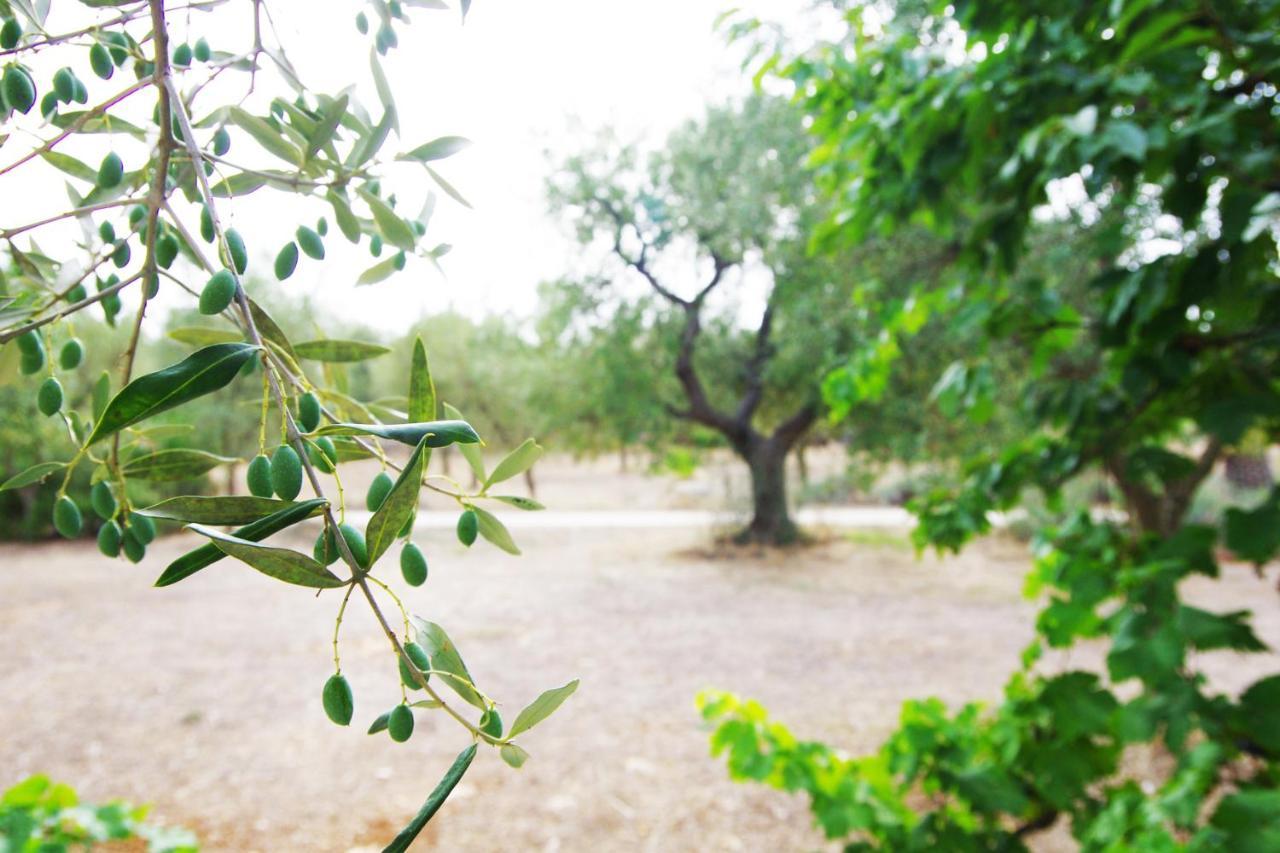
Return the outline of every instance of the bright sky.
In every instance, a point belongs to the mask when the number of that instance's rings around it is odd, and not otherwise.
[[[546,212],[542,187],[550,166],[547,150],[566,152],[581,146],[603,124],[654,143],[683,120],[698,115],[705,103],[745,92],[748,86],[724,37],[713,31],[713,19],[729,5],[728,0],[651,0],[645,3],[602,2],[598,0],[476,0],[464,27],[453,12],[413,11],[414,23],[384,62],[398,99],[405,149],[444,134],[458,134],[473,140],[473,147],[440,165],[440,171],[475,205],[470,211],[441,196],[428,238],[454,246],[444,261],[446,280],[424,261],[412,262],[403,275],[352,295],[350,282],[371,260],[362,248],[325,267],[323,290],[349,300],[342,313],[382,327],[404,327],[422,312],[451,307],[473,316],[497,311],[526,315],[536,308],[536,284],[582,266],[581,251],[563,226]],[[308,10],[295,3],[281,9],[281,33],[304,77],[326,78],[333,90],[368,72],[359,50],[351,63],[335,63],[330,50],[319,47],[355,39],[349,16],[340,20],[335,31],[318,32]],[[772,0],[774,14],[795,4]],[[416,170],[407,174],[413,180],[427,176]]]
[[[296,224],[330,212],[321,202],[302,208],[292,197],[266,189],[219,209],[245,236],[259,287],[278,287],[309,294],[341,317],[393,331],[403,330],[423,314],[452,308],[474,316],[495,312],[527,316],[535,309],[538,282],[592,266],[563,224],[547,214],[542,188],[552,162],[546,151],[569,152],[583,146],[603,125],[654,146],[681,121],[698,116],[706,104],[747,93],[750,83],[739,69],[738,54],[713,27],[713,21],[733,0],[651,0],[642,4],[595,0],[475,0],[464,27],[457,12],[409,9],[414,25],[400,28],[400,46],[382,60],[396,95],[402,135],[387,142],[383,154],[406,150],[445,134],[472,139],[473,147],[439,164],[439,171],[475,205],[471,211],[441,195],[426,244],[451,243],[443,278],[427,261],[411,259],[404,273],[371,287],[352,288],[358,273],[375,262],[364,245],[355,248],[332,229],[324,264],[304,260],[291,280],[278,284],[270,274],[271,261]],[[333,93],[355,82],[361,100],[376,115],[380,112],[369,69],[369,37],[357,34],[353,21],[363,3],[268,2],[290,60],[313,89]],[[64,176],[39,163],[0,179],[0,228],[65,209]],[[206,35],[215,49],[242,50],[250,45],[252,19],[248,0],[233,0],[212,14],[171,13],[174,39]],[[417,213],[431,183],[420,167],[402,163],[382,184],[401,198],[403,211]],[[137,168],[149,149],[124,139],[97,137],[82,145],[76,139],[60,148],[96,167],[109,142],[124,157],[127,169]],[[3,164],[50,135],[33,110],[16,131],[0,160]],[[115,93],[133,78],[127,71],[104,83],[91,75],[84,57],[73,51],[72,64],[89,87],[91,104]],[[281,166],[241,134],[229,158],[244,166]],[[47,29],[61,33],[84,24],[84,7],[55,3]],[[790,18],[798,12],[795,0],[756,0],[739,4],[768,19]],[[243,96],[247,78],[233,75],[202,100],[204,108]],[[68,55],[57,50],[41,52],[31,64],[42,87]],[[125,116],[141,123],[149,115],[155,98],[148,92],[128,101]],[[69,223],[37,237],[47,252],[75,234]],[[189,303],[191,298],[165,287],[157,308]],[[287,94],[276,77],[258,90]],[[188,268],[190,283],[198,291],[205,277]],[[245,105],[264,113],[266,99],[254,98]]]

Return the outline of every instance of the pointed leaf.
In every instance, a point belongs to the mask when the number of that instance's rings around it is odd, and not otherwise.
[[[445,801],[467,770],[475,756],[478,744],[473,743],[461,752],[412,821],[411,821],[381,853],[404,853]]]
[[[247,524],[294,506],[293,502],[247,496],[177,496],[134,512],[151,517],[186,522],[219,525]]]
[[[473,207],[468,200],[464,197],[447,181],[429,166],[424,166],[431,177],[444,192],[459,203],[468,208]]]
[[[262,339],[274,345],[285,353],[295,362],[299,361],[298,357],[291,344],[284,332],[269,314],[250,298],[248,302],[251,315]]]
[[[420,337],[416,337],[412,354],[407,412],[407,420],[416,422],[429,421],[436,418],[436,393],[424,344]]]
[[[426,438],[427,447],[443,447],[453,443],[463,446],[479,442],[479,437],[467,422],[459,420],[444,420],[415,423],[397,424],[375,424],[337,423],[323,426],[314,432],[318,436],[328,435],[332,436],[371,435],[415,446]]]
[[[369,559],[367,565],[372,566],[388,550],[400,531],[414,514],[418,507],[422,478],[428,451],[425,438],[415,449],[412,455],[380,506],[370,519],[366,529],[366,539]]]
[[[415,616],[413,620],[416,630],[417,642],[428,652],[433,670],[439,673],[439,677],[465,701],[482,711],[488,711],[488,705],[475,689],[473,680],[456,647],[441,626]]]
[[[219,465],[240,461],[232,457],[224,457],[201,450],[182,448],[162,450],[133,458],[122,465],[122,472],[126,477],[159,482],[169,482],[195,478],[201,476]]]
[[[519,555],[521,552],[514,542],[508,530],[498,518],[491,513],[479,507],[469,506],[477,516],[478,530],[480,535],[502,550],[513,555]]]
[[[495,495],[490,497],[522,510],[533,511],[544,510],[545,506],[539,502],[530,498],[519,496],[515,496]]]
[[[504,743],[499,750],[500,756],[503,761],[513,768],[518,769],[528,760],[529,754],[521,747],[513,743]]]
[[[579,684],[579,680],[575,679],[561,687],[545,691],[530,704],[520,712],[506,736],[508,740],[529,729],[548,717],[570,696],[575,692]]]
[[[0,485],[0,491],[19,488],[37,483],[42,481],[52,474],[62,470],[66,467],[66,463],[58,462],[41,462],[24,470],[10,478]]]
[[[232,107],[229,112],[229,117],[232,122],[243,129],[268,152],[294,165],[302,165],[302,153],[265,119],[252,115],[240,107]]]
[[[373,284],[386,280],[400,270],[398,257],[392,256],[381,261],[365,270],[357,279],[357,286]]]
[[[369,206],[379,230],[385,240],[400,249],[411,252],[416,244],[417,236],[410,225],[403,219],[384,201],[371,193],[361,191],[361,195]]]
[[[328,502],[323,499],[314,499],[297,503],[234,531],[233,535],[238,539],[254,542],[264,539],[311,516],[322,512]],[[169,586],[224,558],[224,552],[212,544],[206,544],[180,557],[171,563],[153,585],[158,587]]]
[[[243,335],[236,331],[228,329],[219,329],[199,327],[182,327],[168,331],[169,337],[181,343],[197,346],[206,346],[218,343],[222,343],[243,341]]]
[[[478,482],[485,482],[486,474],[482,454],[478,446],[460,445],[459,449],[465,459],[472,470]],[[463,417],[460,412],[446,401],[442,405],[444,413],[448,418],[461,421]]]
[[[86,443],[90,445],[124,428],[224,387],[236,376],[244,363],[259,353],[258,347],[243,343],[223,343],[200,349],[183,361],[157,372],[140,377],[127,385],[110,401]]]
[[[444,136],[426,143],[398,156],[398,160],[410,160],[424,163],[449,157],[463,150],[471,144],[470,140],[459,136]]]
[[[334,588],[344,586],[345,582],[311,557],[292,550],[261,545],[197,524],[191,524],[187,528],[210,539],[219,550],[238,559],[264,574],[287,583],[312,588]]]
[[[296,354],[303,359],[335,363],[343,363],[364,361],[390,352],[388,347],[358,341],[326,339],[302,342],[294,346]]]
[[[544,451],[531,437],[501,460],[484,483],[485,491],[492,485],[522,474],[534,464]]]
[[[313,157],[331,141],[346,112],[349,101],[349,95],[343,94],[331,103],[324,111],[314,130],[308,136],[308,141],[305,157],[309,160]]]

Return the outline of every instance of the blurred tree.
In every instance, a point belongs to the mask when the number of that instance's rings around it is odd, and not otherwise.
[[[1012,345],[1028,366],[1018,386],[1028,426],[1018,441],[972,453],[958,485],[934,490],[915,501],[918,543],[952,551],[990,528],[992,511],[1015,508],[1030,489],[1059,502],[1066,483],[1104,471],[1124,493],[1128,521],[1100,518],[1080,507],[1065,523],[1040,529],[1029,593],[1044,592],[1035,638],[996,705],[969,704],[952,713],[937,698],[907,702],[897,729],[874,754],[851,759],[821,744],[798,741],[756,705],[718,694],[703,698],[733,775],[809,792],[815,814],[829,837],[853,836],[845,850],[1026,850],[1029,837],[1064,819],[1084,850],[1280,850],[1280,674],[1261,678],[1238,693],[1221,692],[1200,665],[1206,651],[1266,651],[1247,611],[1214,612],[1186,601],[1184,581],[1220,575],[1219,544],[1259,568],[1280,554],[1280,488],[1253,506],[1219,510],[1206,526],[1187,521],[1192,497],[1224,452],[1257,453],[1280,437],[1280,181],[1276,115],[1280,65],[1280,4],[1272,0],[1118,0],[1108,3],[1055,4],[989,0],[837,3],[845,19],[841,36],[765,60],[793,84],[819,141],[813,163],[836,209],[825,232],[838,247],[924,223],[957,241],[955,277],[933,311],[984,330],[974,351],[945,372],[934,395],[970,416],[992,407],[996,390],[983,370],[997,347]],[[1074,268],[1058,276],[1027,275],[1044,232],[1069,215],[1089,225]],[[900,353],[868,350],[827,383],[829,397],[856,402],[870,378],[889,371]],[[1105,672],[1037,666],[1044,649],[1105,640]],[[1139,784],[1122,761],[1138,746],[1168,754]],[[758,21],[744,21],[737,32],[767,32]]]
[[[581,282],[580,320],[613,326],[610,335],[596,338],[610,355],[595,365],[606,374],[600,378],[629,396],[647,376],[647,364],[668,357],[683,401],[664,400],[667,413],[718,432],[750,469],[754,514],[738,541],[785,545],[798,537],[788,509],[785,470],[786,458],[822,414],[816,371],[850,343],[851,327],[831,320],[845,315],[853,277],[830,259],[811,257],[806,248],[811,230],[824,214],[801,165],[808,148],[796,111],[780,100],[755,96],[739,106],[714,109],[673,133],[663,150],[642,164],[639,152],[606,139],[595,149],[569,158],[548,185],[552,208],[574,223],[581,243],[606,247],[612,260],[611,275]],[[751,291],[763,289],[762,306],[754,331],[745,333],[732,315],[751,303]],[[627,409],[624,422],[637,423],[629,402],[616,397],[611,410]],[[630,299],[625,286],[640,281],[648,291]],[[712,309],[713,299],[731,287],[738,292]],[[692,287],[680,279],[699,269]],[[612,357],[628,351],[635,354],[621,362]]]

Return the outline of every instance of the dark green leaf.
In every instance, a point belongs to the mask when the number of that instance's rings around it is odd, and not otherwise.
[[[219,456],[202,450],[179,448],[162,450],[130,459],[122,467],[122,471],[126,477],[154,481],[175,481],[196,478],[220,465],[240,461],[235,458]]]
[[[382,852],[385,853],[404,853],[445,801],[467,770],[475,756],[478,746],[473,743],[460,753],[415,817]]]
[[[434,420],[436,416],[436,392],[427,357],[425,347],[420,337],[416,336],[411,361],[407,414],[407,419],[412,422],[422,422]]]
[[[147,516],[185,522],[219,525],[247,524],[295,506],[293,502],[247,496],[180,496],[165,500],[137,512]]]
[[[479,442],[479,437],[467,422],[459,420],[443,420],[417,423],[395,424],[373,424],[337,423],[320,427],[314,434],[332,436],[371,435],[415,446],[425,439],[428,447],[442,447],[455,443],[463,445]]]
[[[259,353],[258,347],[243,343],[223,343],[203,348],[182,361],[160,371],[140,377],[127,385],[110,401],[87,441],[90,445],[128,426],[222,388],[235,377],[244,363]]]
[[[372,566],[388,550],[400,531],[415,513],[418,507],[422,478],[429,451],[425,440],[418,444],[409,460],[383,501],[368,523],[366,530],[366,539],[369,557],[368,565]]]
[[[219,550],[238,559],[266,575],[288,583],[311,588],[334,588],[343,586],[344,582],[313,558],[292,550],[261,545],[197,524],[191,524],[189,529],[210,539]]]
[[[264,539],[311,516],[322,512],[327,503],[325,499],[314,499],[296,503],[289,507],[234,531],[233,535],[239,539],[254,542]],[[223,551],[211,544],[207,544],[187,553],[171,563],[157,580],[154,586],[161,587],[176,583],[225,557]]]

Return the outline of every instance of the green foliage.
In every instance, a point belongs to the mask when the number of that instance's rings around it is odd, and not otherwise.
[[[198,849],[197,841],[191,833],[180,828],[159,826],[146,821],[148,808],[133,806],[120,800],[98,805],[81,802],[76,792],[68,785],[53,782],[44,776],[36,775],[22,781],[0,794],[0,841],[6,850],[15,853],[65,853],[111,842],[134,840],[143,842],[150,853],[195,853]]]
[[[1064,486],[1082,477],[1108,476],[1124,499],[1127,523],[1076,512],[1038,532],[1028,593],[1042,603],[1036,637],[997,703],[949,711],[937,699],[907,702],[897,730],[874,755],[849,760],[825,745],[798,741],[757,706],[722,694],[703,695],[700,706],[735,777],[808,792],[817,819],[829,837],[850,839],[846,850],[1025,849],[1030,835],[1064,819],[1084,850],[1265,850],[1278,842],[1280,766],[1273,719],[1277,677],[1262,678],[1237,697],[1217,691],[1199,667],[1202,652],[1263,652],[1248,612],[1212,612],[1185,602],[1181,585],[1193,576],[1218,577],[1219,544],[1258,564],[1276,557],[1277,491],[1255,507],[1227,509],[1203,525],[1186,521],[1192,499],[1220,456],[1252,434],[1273,445],[1280,430],[1280,280],[1277,276],[1275,73],[1280,64],[1280,8],[1273,2],[1026,5],[1005,0],[905,0],[890,11],[880,4],[844,3],[845,34],[797,53],[785,45],[766,65],[793,82],[819,142],[811,161],[837,209],[823,232],[829,246],[853,245],[921,223],[955,241],[955,263],[941,290],[923,285],[914,294],[939,317],[979,328],[978,347],[942,375],[933,396],[955,416],[981,421],[997,404],[991,362],[1001,350],[1022,357],[1013,392],[1024,428],[1016,441],[967,453],[958,483],[939,486],[914,501],[917,545],[955,551],[990,528],[989,512],[1016,507],[1031,490],[1059,508]],[[1086,640],[1104,645],[1106,672],[1048,671],[1037,663],[1044,648],[1070,648]],[[906,360],[912,335],[898,335],[893,352],[867,354],[852,373],[829,381],[839,394],[863,395],[856,380]],[[1053,230],[1073,222],[1078,265],[1053,273],[1038,254]],[[1120,771],[1125,754],[1141,744],[1170,756],[1154,781],[1142,786]],[[757,22],[739,22],[738,33],[765,32]]]
[[[0,500],[36,505],[62,536],[73,537],[96,524],[99,551],[140,563],[159,532],[153,519],[183,524],[208,542],[171,562],[155,583],[161,588],[187,579],[228,556],[270,580],[340,595],[332,645],[335,674],[323,692],[329,718],[346,726],[354,713],[354,700],[341,669],[339,628],[353,596],[366,602],[385,631],[388,676],[411,637],[405,604],[378,576],[396,539],[407,553],[430,450],[462,444],[478,469],[476,489],[431,487],[471,515],[476,533],[508,552],[519,552],[502,522],[480,506],[490,486],[527,470],[541,451],[535,443],[506,442],[517,450],[486,478],[476,430],[451,408],[438,420],[434,386],[421,341],[415,347],[407,389],[401,367],[395,393],[409,395],[408,411],[374,401],[367,362],[390,352],[378,343],[313,332],[322,312],[305,314],[272,294],[278,280],[308,277],[325,257],[328,211],[344,237],[379,254],[384,243],[397,253],[361,275],[361,285],[383,280],[423,260],[434,265],[445,250],[425,240],[436,190],[463,199],[433,167],[465,146],[451,136],[388,157],[390,138],[400,134],[394,92],[378,58],[395,47],[409,7],[443,9],[444,3],[368,3],[379,24],[370,36],[369,71],[377,98],[363,103],[355,86],[327,94],[300,81],[274,31],[256,26],[259,10],[201,3],[167,14],[163,2],[87,2],[78,12],[85,27],[62,36],[46,30],[50,4],[0,2],[0,35],[6,62],[0,86],[0,143],[17,154],[0,165],[0,179],[34,161],[59,172],[70,203],[56,215],[36,217],[11,204],[0,232],[0,392],[11,398],[0,421],[8,461]],[[400,471],[363,530],[325,492],[328,475],[341,482],[343,464],[362,458]],[[282,234],[239,233],[229,215],[255,194],[284,194],[300,221],[285,221]],[[483,712],[496,704],[477,689],[459,656],[427,645],[433,658],[410,658],[415,671],[442,660]],[[460,715],[429,685],[419,707],[446,711],[471,737],[499,749],[510,744]],[[212,471],[232,475],[246,458],[251,497],[204,495]],[[203,27],[224,32],[242,17],[255,38],[243,53],[225,51],[198,34]],[[324,525],[314,556],[272,537],[317,515]],[[430,805],[401,836],[411,840],[469,763],[472,747]],[[179,303],[162,339],[152,301],[162,287]],[[257,257],[283,242],[272,280],[258,274]],[[422,191],[425,214],[406,215],[404,198]],[[410,577],[425,582],[425,555],[407,563]],[[85,82],[74,71],[86,53],[95,79]],[[133,83],[107,86],[117,69],[132,72]],[[383,441],[414,448],[405,464]],[[392,734],[405,732],[400,712]],[[349,42],[332,49],[351,55]]]

